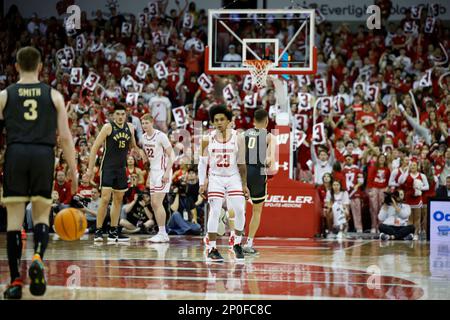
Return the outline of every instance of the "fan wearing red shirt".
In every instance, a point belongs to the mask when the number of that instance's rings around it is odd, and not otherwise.
[[[77,195],[78,195],[83,198],[87,198],[91,199],[92,197],[92,192],[94,188],[90,183],[87,175],[83,173],[82,178],[80,184],[77,191]]]
[[[66,175],[64,171],[58,171],[56,176],[56,180],[54,184],[54,190],[58,192],[59,196],[59,202],[62,204],[66,204],[66,205],[70,204],[71,198],[72,200],[71,191],[71,185],[69,181],[66,181]]]
[[[346,189],[349,195],[350,201],[350,207],[352,214],[355,228],[357,233],[362,233],[363,231],[361,212],[361,200],[362,194],[361,187],[364,183],[364,179],[362,171],[360,170],[358,166],[354,165],[354,159],[352,155],[349,154],[345,156],[345,163],[343,171],[342,171],[345,177]]]
[[[360,120],[367,131],[372,135],[375,129],[375,124],[377,120],[376,114],[373,112],[372,107],[369,102],[365,102],[363,106],[363,110],[359,112],[356,112],[356,121]]]
[[[380,154],[375,160],[370,163],[368,167],[367,186],[367,191],[369,198],[369,205],[371,217],[371,231],[375,232],[378,227],[378,215],[382,205],[384,201],[384,193],[387,189],[389,181],[390,175],[390,170],[387,165],[386,157],[384,154]]]

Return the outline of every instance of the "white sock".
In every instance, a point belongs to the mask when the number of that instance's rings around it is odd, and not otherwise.
[[[247,244],[249,247],[253,247],[253,238],[247,238]]]
[[[164,225],[163,227],[159,227],[159,232],[157,233],[162,234],[166,234],[166,230]]]
[[[209,250],[213,250],[212,249],[216,248],[216,241],[209,241]]]
[[[242,238],[242,236],[235,236],[235,239],[234,244],[236,245],[237,244],[241,244]]]

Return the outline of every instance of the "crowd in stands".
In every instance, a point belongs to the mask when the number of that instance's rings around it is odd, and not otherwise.
[[[336,225],[332,207],[337,203],[342,204],[344,221],[351,230],[378,232],[380,210],[384,201],[384,191],[404,190],[405,202],[412,207],[411,222],[416,226],[416,236],[423,235],[427,198],[434,196],[439,186],[447,186],[450,174],[450,79],[448,58],[450,30],[429,7],[424,7],[418,18],[411,9],[400,22],[392,22],[384,9],[382,29],[369,30],[365,24],[352,29],[348,24],[324,21],[316,25],[315,41],[318,51],[318,73],[310,76],[290,76],[288,83],[292,128],[305,133],[306,137],[296,148],[296,179],[317,185],[324,210],[323,232],[330,232]],[[208,109],[219,102],[215,93],[205,93],[196,81],[204,71],[204,47],[207,42],[207,14],[205,9],[197,9],[195,2],[177,4],[178,9],[167,11],[167,2],[159,2],[159,15],[149,16],[144,24],[138,15],[121,13],[115,6],[108,12],[99,11],[90,19],[84,11],[81,16],[81,29],[69,35],[61,19],[54,17],[43,19],[35,15],[30,19],[23,18],[16,6],[12,6],[0,22],[0,90],[17,81],[14,60],[17,49],[32,44],[42,52],[44,66],[40,76],[42,81],[59,90],[66,100],[70,124],[76,148],[80,184],[75,201],[69,194],[70,184],[67,180],[67,166],[61,148],[56,147],[55,186],[55,208],[72,205],[80,199],[90,199],[82,205],[90,221],[94,221],[98,197],[100,153],[93,182],[85,177],[90,150],[97,134],[109,118],[115,101],[127,104],[129,121],[135,126],[138,141],[143,134],[139,119],[144,113],[152,113],[157,128],[167,133],[179,156],[174,167],[173,189],[167,202],[167,209],[193,224],[203,225],[203,200],[198,194],[198,177],[190,155],[174,136],[181,127],[194,134],[194,120],[200,121],[208,128]],[[130,153],[127,163],[129,187],[121,217],[123,227],[131,232],[151,232],[155,224],[142,210],[149,210],[146,186],[148,170],[139,154]],[[271,116],[269,130],[274,128],[276,120],[274,86],[269,82],[268,88],[243,90],[243,76],[228,76],[237,96],[227,104],[233,110],[235,130],[243,130],[252,127],[253,106],[246,105],[244,96],[258,91],[257,106],[267,109]],[[317,79],[325,79],[326,95],[334,97],[332,106],[326,107],[323,102],[317,112],[317,123],[323,123],[323,132],[313,134],[313,107],[317,98]],[[82,68],[84,77],[93,72],[101,78],[93,92],[81,85],[71,84],[71,68]],[[177,125],[171,110],[180,106],[185,106],[187,121],[182,127]],[[168,76],[160,80],[153,66],[163,60],[168,70]],[[134,75],[140,61],[151,66],[141,80]],[[193,28],[187,28],[182,25],[185,12],[194,16]],[[421,135],[408,120],[408,116],[429,134]],[[137,101],[127,102],[128,93],[138,93]],[[376,0],[384,8],[392,4],[389,0]],[[123,23],[130,23],[131,31],[123,32]],[[311,141],[321,135],[322,141],[317,145]],[[283,38],[282,29],[274,31]],[[142,13],[148,13],[148,8],[142,8]]]

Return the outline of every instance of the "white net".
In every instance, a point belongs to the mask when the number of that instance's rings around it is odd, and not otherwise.
[[[258,88],[262,88],[266,86],[267,84],[267,78],[268,74],[274,63],[272,61],[266,60],[248,60],[244,61],[243,66],[247,67],[252,77],[252,83],[258,87]]]

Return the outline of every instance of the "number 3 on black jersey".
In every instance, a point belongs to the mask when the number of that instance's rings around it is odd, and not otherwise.
[[[25,112],[24,115],[25,120],[31,121],[36,120],[38,116],[37,109],[37,101],[34,99],[28,99],[24,101],[24,107],[28,109],[28,112]]]

